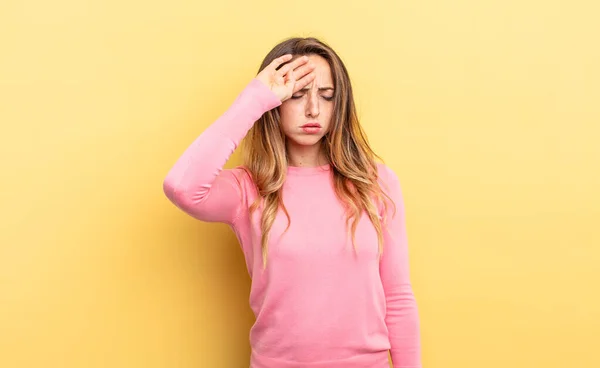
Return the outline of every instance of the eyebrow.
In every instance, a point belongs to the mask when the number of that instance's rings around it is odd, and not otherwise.
[[[317,89],[320,91],[329,90],[334,90],[334,88],[332,87],[321,87]],[[301,91],[308,91],[309,89],[310,88],[306,87],[300,90]]]

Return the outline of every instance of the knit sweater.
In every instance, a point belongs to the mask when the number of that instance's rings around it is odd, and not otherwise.
[[[389,221],[383,230],[383,254],[379,257],[376,231],[366,213],[361,217],[356,230],[355,249],[347,232],[345,210],[334,190],[331,164],[315,167],[288,167],[282,191],[283,201],[291,219],[291,225],[284,234],[288,222],[284,212],[280,210],[270,231],[267,266],[263,268],[261,241],[260,210],[250,214],[249,207],[259,195],[251,177],[241,166],[231,169],[223,169],[226,163],[254,123],[266,112],[280,105],[281,101],[269,88],[257,79],[252,79],[223,114],[203,131],[183,153],[168,173],[163,184],[164,193],[178,208],[196,219],[207,222],[221,222],[229,225],[239,241],[252,282],[249,301],[256,319],[250,331],[250,368],[388,368],[388,350],[395,368],[421,368],[419,322],[418,311],[409,276],[408,248],[403,197],[397,175],[386,164],[378,163],[378,181],[396,204],[395,216],[392,205],[388,206]],[[379,206],[379,216],[384,215],[384,206]]]

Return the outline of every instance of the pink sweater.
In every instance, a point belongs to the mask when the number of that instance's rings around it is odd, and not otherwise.
[[[203,132],[187,149],[171,169],[164,182],[164,193],[175,205],[196,219],[209,222],[222,222],[230,225],[239,240],[251,279],[250,305],[256,317],[250,335],[252,368],[379,368],[388,367],[388,349],[395,368],[421,368],[418,310],[409,277],[408,249],[404,215],[404,206],[398,178],[389,167],[379,163],[379,180],[388,184],[390,194],[397,206],[397,214],[384,232],[384,253],[379,261],[376,231],[366,216],[360,220],[356,234],[357,256],[346,233],[344,212],[331,184],[331,167],[289,167],[283,190],[284,201],[291,218],[291,225],[287,233],[281,236],[287,225],[286,216],[280,211],[271,230],[267,266],[263,271],[260,238],[259,212],[249,215],[248,208],[257,195],[251,179],[241,168],[223,169],[224,165],[253,124],[267,111],[280,105],[281,101],[260,81],[254,78],[239,95],[227,111]]]

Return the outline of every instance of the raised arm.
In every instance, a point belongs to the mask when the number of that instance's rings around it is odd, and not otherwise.
[[[224,170],[223,167],[253,124],[267,111],[281,104],[280,100],[272,93],[270,89],[258,80],[254,78],[238,96],[229,109],[207,128],[183,153],[175,163],[164,180],[163,187],[166,196],[178,207],[193,217],[203,221],[232,223],[237,215],[241,205],[243,193],[233,170]]]
[[[234,101],[230,108],[197,137],[178,159],[168,173],[163,183],[164,192],[171,202],[194,218],[208,222],[221,222],[232,224],[239,214],[244,196],[240,182],[239,171],[222,169],[227,161],[255,122],[266,112],[280,105],[286,99],[314,79],[312,69],[306,66],[298,68],[307,63],[306,59],[300,58],[282,66],[281,65],[291,59],[293,55],[285,55],[274,60],[250,82]]]

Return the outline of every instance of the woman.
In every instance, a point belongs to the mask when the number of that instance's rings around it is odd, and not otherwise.
[[[348,72],[338,55],[326,44],[314,38],[291,38],[277,45],[265,58],[256,77],[249,82],[227,111],[205,130],[180,157],[164,181],[165,195],[179,208],[199,220],[229,224],[239,240],[252,281],[250,303],[257,319],[250,332],[251,368],[361,367],[388,368],[388,350],[395,368],[421,368],[418,312],[409,277],[407,242],[402,195],[397,176],[388,166],[377,162],[357,118]],[[244,165],[231,169],[222,168],[241,142],[245,153]]]

